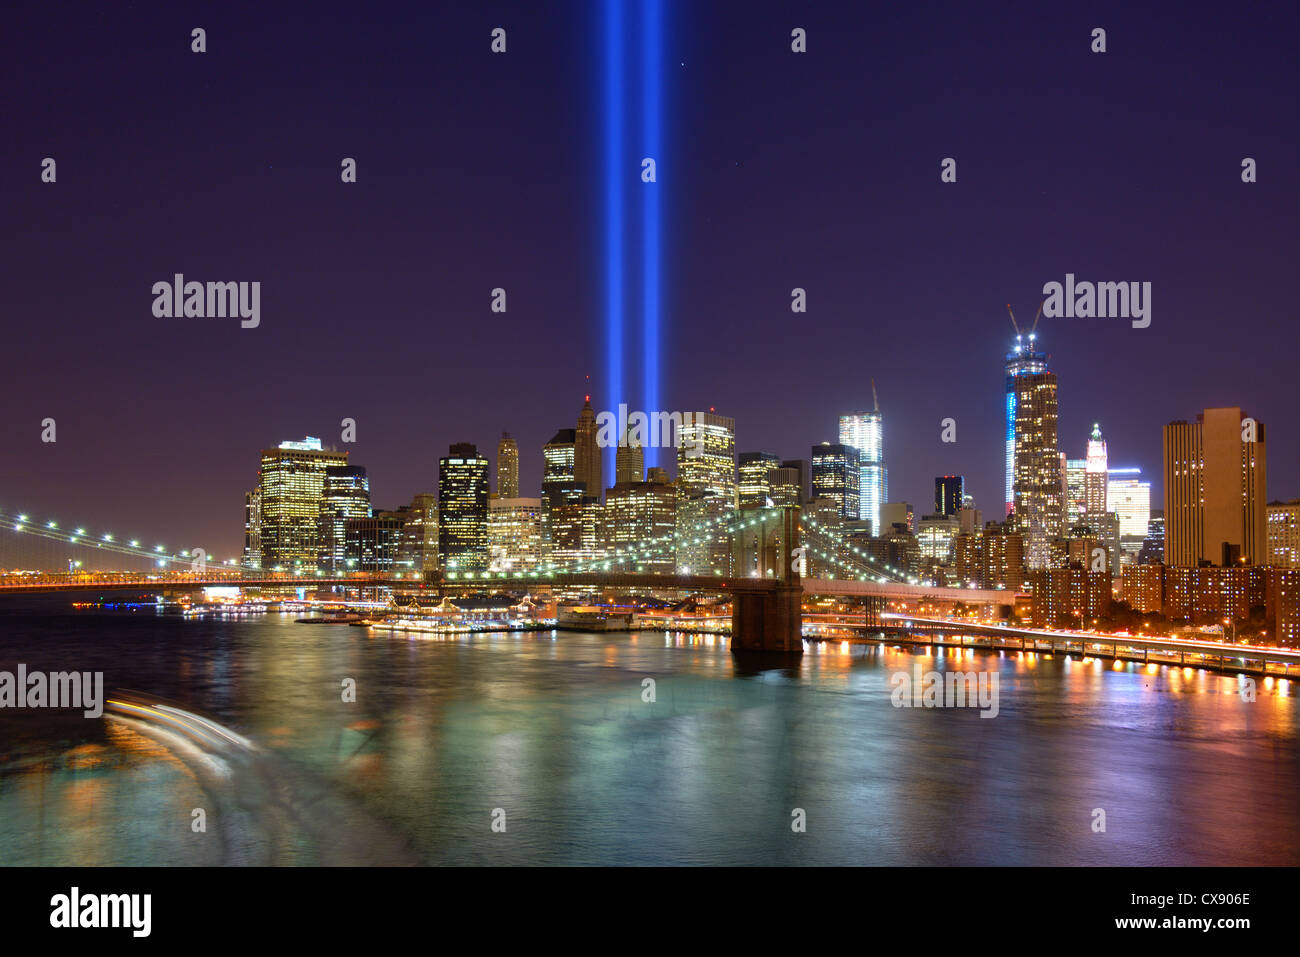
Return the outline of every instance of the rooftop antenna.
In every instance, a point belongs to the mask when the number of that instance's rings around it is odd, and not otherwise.
[[[873,378],[871,381],[872,385],[873,399],[874,411],[878,413],[879,411],[878,399],[876,390],[876,386]]]

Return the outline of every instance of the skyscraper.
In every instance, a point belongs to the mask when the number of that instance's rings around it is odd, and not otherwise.
[[[883,418],[879,408],[873,383],[873,411],[842,414],[840,418],[839,443],[858,450],[859,470],[859,506],[854,518],[870,521],[874,535],[881,534],[880,506],[888,500],[887,472],[883,452]]]
[[[332,570],[341,570],[345,567],[346,549],[346,523],[350,520],[371,517],[370,491],[366,469],[358,466],[331,466],[326,468],[320,511],[319,530],[319,567]]]
[[[1072,528],[1083,520],[1086,506],[1085,480],[1086,472],[1086,459],[1065,459],[1065,519],[1066,529]]]
[[[803,499],[801,474],[798,468],[786,466],[769,469],[768,476],[768,485],[771,498],[775,506],[790,507],[796,507],[802,504]]]
[[[858,519],[861,499],[859,484],[861,476],[859,450],[852,445],[841,443],[823,443],[812,447],[812,485],[814,498],[829,498],[837,503],[841,518]],[[878,529],[879,513],[878,507],[872,531]]]
[[[799,494],[798,504],[803,504],[809,501],[811,497],[810,486],[810,468],[808,460],[798,459],[782,460],[781,467],[785,469],[795,469],[798,477],[797,485]]]
[[[543,448],[544,466],[542,486],[545,493],[563,489],[573,489],[577,481],[575,474],[575,445],[576,431],[572,429],[560,429]],[[587,491],[584,484],[581,491]]]
[[[290,570],[295,566],[315,567],[319,557],[319,525],[326,471],[331,466],[347,466],[348,453],[323,449],[320,439],[308,436],[301,441],[284,441],[277,448],[262,450],[259,476],[260,510],[260,539],[263,569],[273,570],[280,568]]]
[[[467,443],[450,445],[449,454],[439,460],[439,556],[442,567],[450,573],[488,568],[488,461],[479,456],[475,445]]]
[[[262,565],[261,534],[261,490],[254,490],[245,494],[245,542],[243,554],[243,566],[252,569],[260,569]]]
[[[1266,508],[1267,523],[1267,563],[1274,567],[1300,569],[1300,499],[1295,499],[1288,502],[1277,502],[1269,503]]]
[[[738,461],[739,482],[738,487],[738,503],[740,508],[753,507],[763,507],[772,496],[770,477],[771,471],[779,467],[780,460],[778,456],[762,452],[747,452],[739,454]]]
[[[677,453],[678,467],[676,520],[678,566],[688,568],[695,574],[730,574],[732,565],[731,537],[726,527],[737,506],[737,492],[734,419],[712,413],[698,412],[690,415],[690,422],[684,416]]]
[[[947,517],[955,517],[964,504],[964,477],[957,475],[935,477],[935,513]]]
[[[1047,354],[1035,351],[1035,336],[1032,332],[1027,335],[1017,334],[1014,346],[1006,356],[1005,403],[1006,422],[1005,437],[1005,500],[1006,512],[1009,516],[1015,506],[1016,452],[1018,401],[1017,379],[1022,375],[1041,374],[1047,371]]]
[[[1098,424],[1095,423],[1087,445],[1084,480],[1084,513],[1083,520],[1096,527],[1105,513],[1109,510],[1107,505],[1108,483],[1108,461],[1107,446]]]
[[[645,476],[644,461],[644,451],[640,445],[634,443],[632,438],[625,435],[623,440],[616,449],[615,464],[615,484],[638,483],[644,481]]]
[[[1064,511],[1060,453],[1058,447],[1058,396],[1056,375],[1045,370],[1040,372],[1021,372],[1009,377],[1014,387],[1014,418],[1015,467],[1013,488],[1015,528],[1024,538],[1027,567],[1032,569],[1047,568],[1051,559],[1051,541],[1062,534]]]
[[[609,548],[627,555],[627,559],[620,567],[633,571],[672,573],[676,563],[672,540],[676,522],[676,492],[663,471],[655,467],[646,481],[620,482],[607,492],[604,508],[605,538]],[[656,543],[647,547],[646,542]]]
[[[1266,450],[1264,424],[1245,417],[1239,407],[1205,409],[1193,424],[1181,420],[1164,426],[1164,482],[1165,564],[1175,566],[1195,566],[1203,560],[1213,565],[1265,564],[1267,560]]]
[[[511,499],[519,497],[519,454],[517,444],[508,432],[503,432],[497,448],[496,475],[497,493],[498,497]]]
[[[489,503],[488,541],[490,571],[506,574],[531,571],[537,568],[542,559],[543,506],[540,498],[498,498]]]
[[[1142,481],[1140,467],[1111,469],[1108,472],[1106,511],[1118,514],[1121,536],[1141,540],[1147,535],[1151,516],[1150,501],[1151,482]]]
[[[590,402],[590,395],[587,395],[575,429],[574,462],[574,473],[577,480],[584,483],[587,495],[599,499],[602,492],[602,466],[601,451],[597,440],[598,432],[595,414]]]

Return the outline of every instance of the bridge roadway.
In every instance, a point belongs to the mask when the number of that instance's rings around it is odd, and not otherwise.
[[[774,590],[783,583],[775,579],[602,571],[598,572],[567,573],[537,578],[520,576],[466,579],[426,583],[414,578],[398,578],[387,574],[311,576],[276,575],[248,577],[235,573],[220,573],[143,576],[130,574],[98,573],[71,575],[10,576],[0,579],[0,594],[24,594],[78,591],[111,591],[196,589],[207,587],[323,587],[336,586],[410,588],[464,592],[497,588],[519,589],[535,586],[560,586],[668,589],[718,592]],[[1017,593],[1003,590],[980,590],[835,579],[802,578],[800,582],[804,595],[943,601],[1013,607]]]

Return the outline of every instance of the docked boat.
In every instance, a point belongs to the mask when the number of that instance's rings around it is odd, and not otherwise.
[[[631,629],[633,616],[631,612],[617,612],[609,611],[599,606],[577,605],[561,605],[557,609],[556,624],[558,628],[578,631],[601,632],[627,630]]]
[[[312,617],[297,618],[295,623],[308,624],[350,624],[362,622],[364,619],[362,615],[351,613]]]

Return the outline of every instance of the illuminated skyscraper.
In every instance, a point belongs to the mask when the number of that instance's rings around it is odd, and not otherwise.
[[[616,484],[623,484],[641,482],[645,479],[644,460],[644,450],[626,435],[616,450],[615,476]]]
[[[780,465],[779,456],[762,452],[749,452],[738,455],[738,503],[740,508],[753,507],[764,507],[772,496],[770,473]]]
[[[811,465],[811,479],[814,498],[826,498],[836,501],[841,518],[858,519],[861,500],[859,484],[861,474],[858,448],[848,444],[823,443],[812,447]]]
[[[577,480],[584,483],[587,495],[599,499],[602,491],[602,465],[601,450],[597,441],[598,433],[595,414],[587,394],[577,423],[574,442],[574,473]]]
[[[434,493],[418,493],[413,498],[412,503],[403,510],[405,517],[402,546],[398,560],[401,568],[419,572],[433,572],[439,567],[438,548],[438,496]]]
[[[479,456],[474,444],[460,443],[450,446],[449,455],[439,460],[439,556],[442,567],[449,572],[483,569],[488,567],[488,461]]]
[[[503,432],[497,448],[496,475],[498,497],[511,499],[519,497],[519,453],[517,444],[508,432]]]
[[[676,522],[678,566],[688,568],[695,574],[731,575],[732,559],[731,537],[726,528],[737,507],[737,487],[734,418],[698,411],[684,418],[677,452],[678,468]]]
[[[1016,381],[1019,376],[1031,374],[1042,374],[1047,372],[1047,354],[1035,351],[1035,334],[1017,335],[1013,350],[1006,355],[1005,406],[1005,500],[1006,512],[1009,516],[1016,504],[1015,491],[1016,469],[1017,409],[1018,393]]]
[[[809,501],[811,497],[810,468],[809,461],[801,459],[782,460],[781,467],[785,469],[795,469],[798,477],[798,489],[799,495],[798,504],[803,504]]]
[[[1083,520],[1086,504],[1085,481],[1086,459],[1065,459],[1065,487],[1066,529],[1072,528]]]
[[[803,496],[801,491],[802,485],[800,470],[794,467],[784,466],[770,469],[768,475],[768,482],[773,505],[781,507],[796,507],[802,504]]]
[[[258,489],[261,503],[260,539],[263,569],[314,567],[319,559],[320,521],[326,471],[330,466],[347,466],[347,453],[323,449],[320,439],[308,436],[303,441],[283,441],[277,448],[262,450]]]
[[[1286,502],[1277,502],[1269,503],[1266,508],[1267,523],[1267,564],[1281,568],[1300,569],[1300,498]]]
[[[1094,424],[1087,446],[1084,481],[1084,521],[1095,527],[1102,516],[1109,510],[1107,504],[1108,474],[1108,463],[1107,446],[1098,424]]]
[[[326,469],[320,512],[319,531],[320,548],[318,566],[331,570],[341,570],[345,567],[346,549],[346,523],[350,520],[370,517],[372,513],[368,480],[365,468],[355,466],[331,466]]]
[[[964,505],[964,476],[950,476],[935,477],[935,514],[947,517],[955,517]]]
[[[406,515],[404,511],[379,511],[368,517],[350,518],[344,521],[345,551],[345,563],[348,570],[372,572],[391,572],[397,570],[397,559],[401,548]]]
[[[1266,453],[1264,424],[1245,417],[1239,407],[1204,409],[1195,423],[1173,422],[1164,427],[1164,483],[1165,565],[1194,567],[1204,560],[1212,565],[1265,564],[1267,560],[1266,511]]]
[[[1147,536],[1151,517],[1150,500],[1150,482],[1142,481],[1140,468],[1109,469],[1108,476],[1106,511],[1118,514],[1121,537],[1136,538],[1139,544]]]
[[[673,539],[676,523],[676,492],[663,470],[651,468],[648,480],[622,483],[607,491],[604,507],[605,540],[609,549],[616,552],[622,551],[627,558],[618,567],[631,571],[670,573],[676,569]]]
[[[883,418],[875,398],[875,389],[873,384],[874,411],[868,412],[847,413],[840,416],[839,444],[854,447],[858,452],[859,479],[858,483],[859,505],[855,515],[849,516],[872,522],[873,535],[881,534],[880,506],[888,500],[887,472],[883,452]]]
[[[260,491],[255,490],[245,494],[245,541],[242,564],[245,568],[261,569],[261,498]]]
[[[499,498],[489,502],[488,540],[489,544],[489,567],[491,571],[506,574],[536,570],[541,561],[543,549],[543,507],[541,498]]]
[[[1064,482],[1061,473],[1061,458],[1058,447],[1058,395],[1056,374],[1047,371],[1019,373],[1009,378],[1014,386],[1014,418],[1015,467],[1013,491],[1014,501],[1014,530],[1024,536],[1026,564],[1031,569],[1047,568],[1051,560],[1051,541],[1062,534],[1064,514]]]

